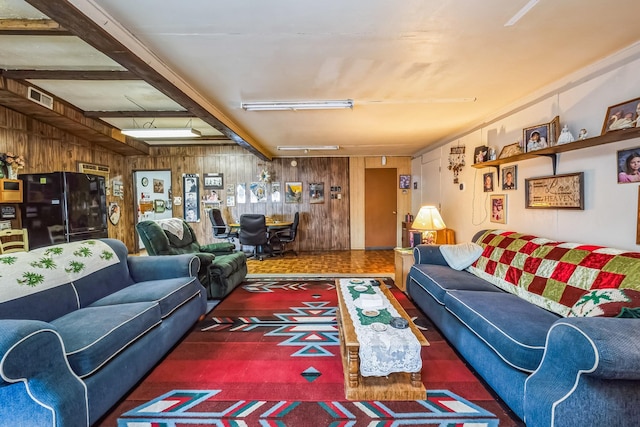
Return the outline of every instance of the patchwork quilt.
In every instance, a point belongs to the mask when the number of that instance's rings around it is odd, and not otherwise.
[[[640,253],[621,250],[594,245],[553,241],[545,238],[508,231],[489,230],[476,241],[484,248],[482,254],[467,270],[506,291],[514,294],[534,304],[565,317],[572,315],[572,308],[581,298],[597,290],[610,289],[628,289],[640,292]]]

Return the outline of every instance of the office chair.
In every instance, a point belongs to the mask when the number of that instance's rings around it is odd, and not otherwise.
[[[233,231],[224,221],[220,209],[213,208],[209,210],[208,215],[213,228],[213,237],[217,239],[226,239],[231,241],[235,238],[239,238],[239,234],[237,231]]]
[[[268,242],[268,236],[265,216],[258,214],[243,214],[240,218],[240,222],[239,241],[241,245],[254,246],[253,254],[252,256],[262,261],[264,258],[264,249]]]
[[[14,252],[28,252],[29,250],[28,234],[26,229],[6,229],[0,231],[0,254],[6,254]],[[21,238],[19,239],[14,239],[15,235]],[[3,240],[6,236],[9,240]]]
[[[274,247],[278,247],[274,252],[278,254],[283,255],[287,252],[293,252],[297,257],[297,253],[292,249],[286,249],[286,246],[294,242],[297,234],[297,230],[299,222],[299,212],[296,212],[291,226],[285,229],[276,231],[270,241]]]

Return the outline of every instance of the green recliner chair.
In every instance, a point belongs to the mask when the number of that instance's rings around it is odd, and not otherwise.
[[[192,253],[198,257],[201,264],[198,277],[203,286],[207,289],[208,299],[221,299],[229,293],[244,280],[247,273],[246,255],[240,251],[236,251],[233,243],[225,242],[215,243],[202,246],[198,243],[194,232],[190,225],[179,217],[156,221],[143,221],[137,224],[136,228],[149,255],[171,255]]]

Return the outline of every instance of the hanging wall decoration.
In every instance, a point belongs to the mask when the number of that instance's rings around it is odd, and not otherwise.
[[[199,202],[199,174],[183,174],[184,202],[184,210],[183,215],[186,222],[200,222],[200,212],[198,204]]]
[[[313,204],[324,203],[324,183],[309,183],[309,187],[310,203]]]
[[[266,182],[251,182],[250,185],[250,203],[261,203],[267,201],[266,188]]]
[[[465,146],[458,145],[454,147],[451,147],[450,151],[449,160],[449,164],[448,169],[453,171],[454,177],[453,181],[454,185],[459,183],[458,175],[460,171],[465,165]]]

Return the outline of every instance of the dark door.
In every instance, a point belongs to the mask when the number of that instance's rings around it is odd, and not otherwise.
[[[394,168],[365,169],[365,249],[393,249],[397,244],[397,170]]]

